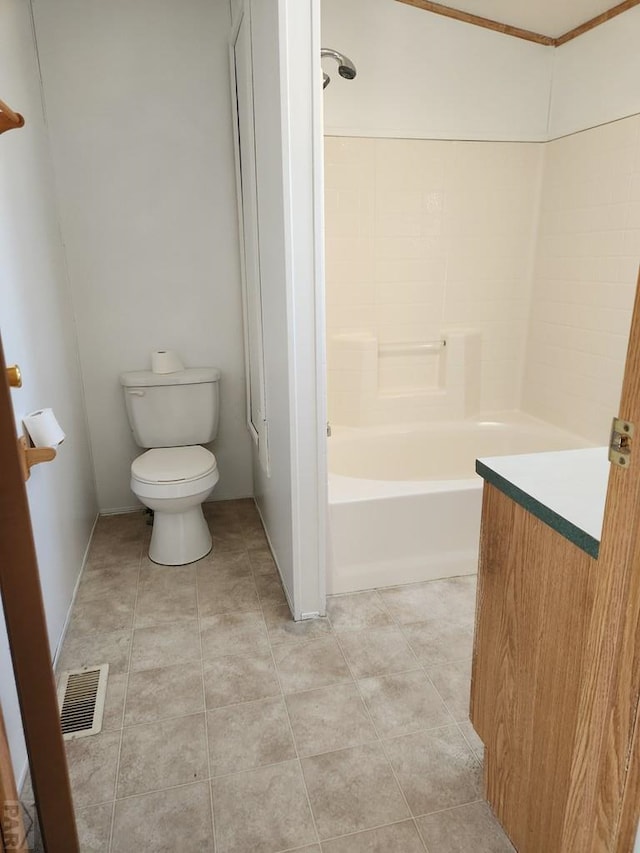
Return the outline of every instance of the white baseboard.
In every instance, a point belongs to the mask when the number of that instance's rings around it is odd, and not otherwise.
[[[66,616],[64,624],[53,655],[52,664],[52,668],[55,672],[62,647],[64,643],[70,622],[72,612],[80,582],[86,566],[93,536],[101,513],[97,513],[92,526],[81,564],[69,607]],[[29,770],[29,764],[27,759],[18,775],[18,778],[16,782],[18,791],[21,795]]]

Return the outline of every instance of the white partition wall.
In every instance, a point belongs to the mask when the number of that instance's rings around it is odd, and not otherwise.
[[[243,210],[244,226],[255,215],[258,238],[255,259],[248,241],[244,241],[246,271],[259,267],[262,319],[262,372],[264,377],[265,417],[262,444],[256,443],[254,454],[255,495],[294,615],[297,619],[324,613],[324,571],[326,492],[323,331],[321,143],[320,105],[319,16],[317,0],[274,0],[245,3],[237,4],[232,44],[250,17],[253,98],[244,97],[245,110],[252,100],[254,140],[240,142],[240,151],[250,146],[255,153],[255,171],[242,167],[242,181],[255,180],[255,192],[242,192],[244,203],[256,206],[254,211]],[[241,132],[251,124],[241,119]],[[265,436],[268,443],[268,455],[264,451]],[[252,323],[245,326],[252,335]]]

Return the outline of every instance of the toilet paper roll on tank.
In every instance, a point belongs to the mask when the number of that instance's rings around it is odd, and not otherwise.
[[[66,436],[51,408],[45,408],[26,415],[23,419],[23,423],[35,448],[50,447],[57,447],[63,442]]]
[[[151,357],[151,369],[154,374],[166,374],[184,371],[184,366],[176,352],[171,350],[157,350],[152,352]]]

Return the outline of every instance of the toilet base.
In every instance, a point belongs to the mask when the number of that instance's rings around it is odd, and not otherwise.
[[[164,512],[155,510],[153,527],[149,551],[149,557],[152,562],[164,565],[183,565],[197,561],[209,553],[212,548],[212,537],[203,514],[201,504],[182,512]]]

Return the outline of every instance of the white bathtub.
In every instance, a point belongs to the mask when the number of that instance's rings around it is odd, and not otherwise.
[[[418,425],[409,427],[335,428],[329,442],[329,521],[330,533],[327,592],[338,593],[474,573],[477,565],[482,482],[475,472],[476,457],[568,449],[591,446],[584,439],[515,411],[494,419]]]

